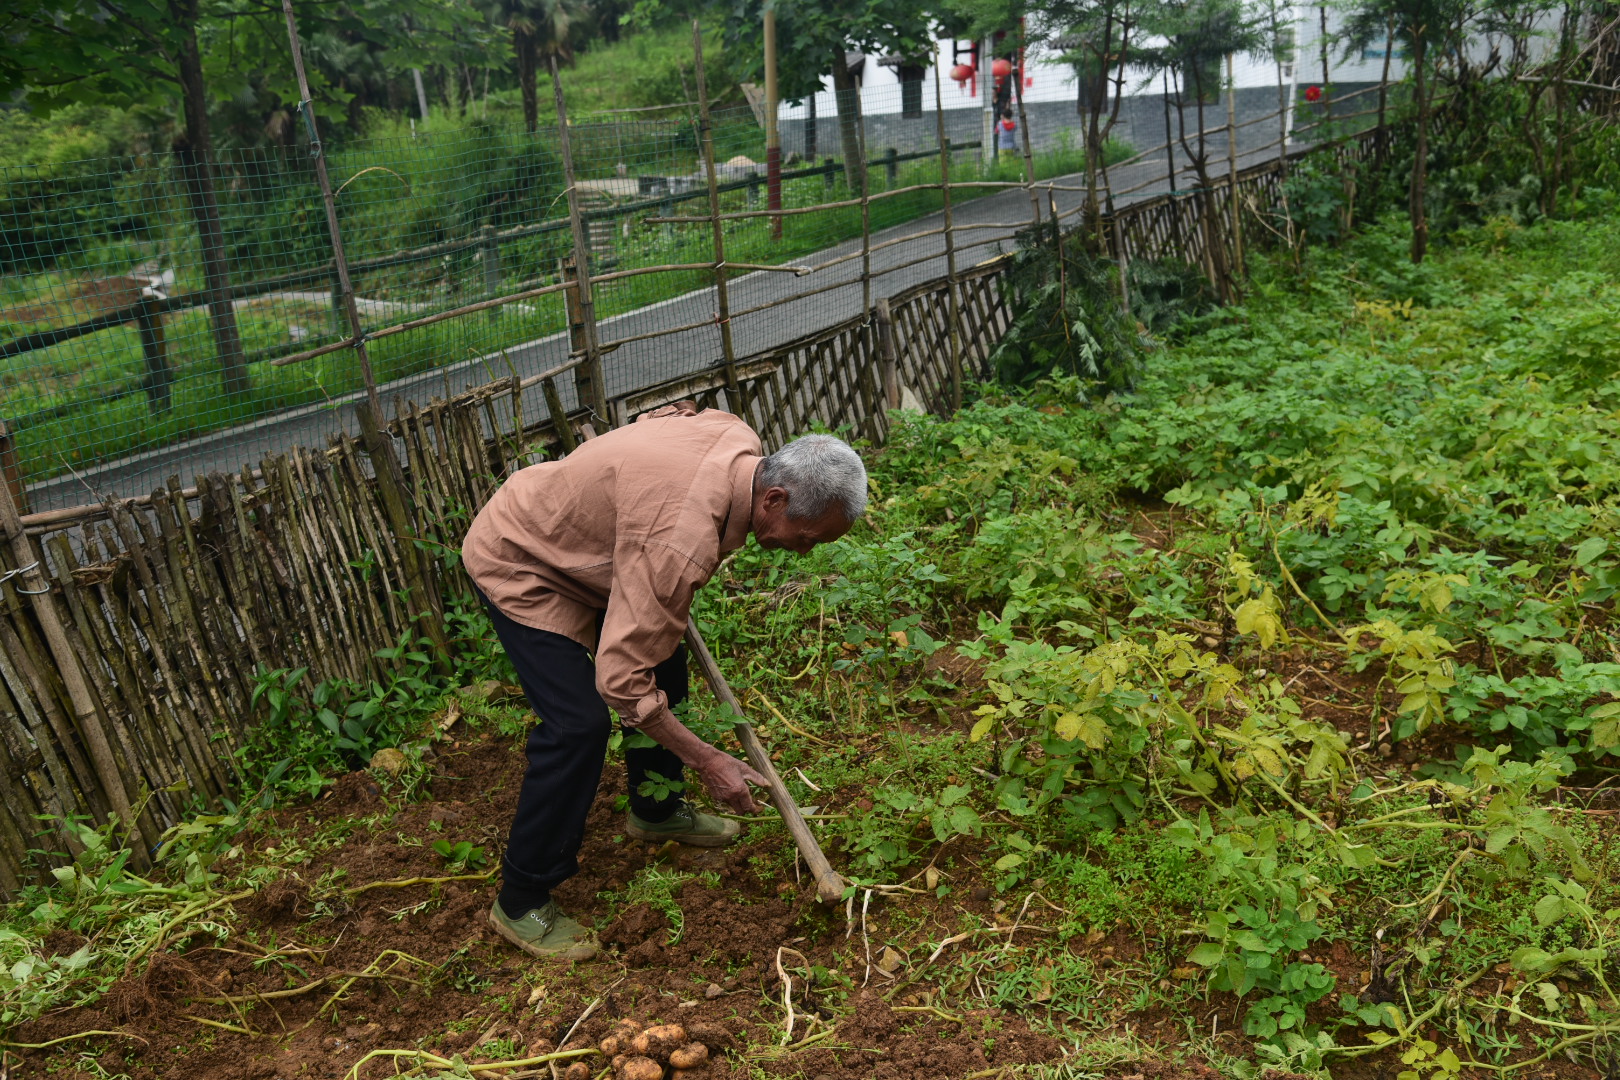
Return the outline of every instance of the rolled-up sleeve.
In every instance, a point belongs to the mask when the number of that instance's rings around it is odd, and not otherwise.
[[[666,696],[656,687],[652,668],[672,656],[683,635],[695,591],[712,576],[716,559],[693,556],[659,541],[621,543],[615,553],[613,582],[596,654],[597,690],[625,725],[636,726],[669,707]]]

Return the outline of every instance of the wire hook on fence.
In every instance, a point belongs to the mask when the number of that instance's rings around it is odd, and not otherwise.
[[[34,571],[41,564],[37,560],[27,565],[0,574],[0,584],[4,584],[19,576]],[[40,590],[31,590],[23,589],[17,586],[12,586],[15,592],[25,595],[40,595],[50,592],[50,585]]]

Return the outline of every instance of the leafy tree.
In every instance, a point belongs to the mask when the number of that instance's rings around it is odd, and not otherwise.
[[[1434,58],[1439,54],[1464,63],[1470,34],[1470,25],[1477,11],[1473,0],[1352,0],[1342,33],[1348,48],[1357,49],[1388,40],[1389,36],[1405,47],[1413,77],[1416,114],[1416,140],[1415,159],[1408,191],[1408,208],[1412,223],[1411,260],[1421,264],[1428,247],[1429,225],[1426,205]]]
[[[522,99],[526,131],[532,134],[538,129],[537,73],[544,59],[555,56],[561,65],[571,62],[575,51],[593,25],[586,0],[486,0],[486,12],[493,23],[510,31],[517,78]]]
[[[816,93],[824,75],[831,74],[838,108],[839,128],[846,178],[852,191],[862,188],[865,173],[857,89],[846,58],[850,51],[911,57],[932,55],[934,38],[931,31],[941,7],[922,0],[735,0],[726,18],[726,51],[735,70],[745,77],[760,79],[763,68],[763,13],[765,3],[772,3],[776,15],[779,92],[785,101]],[[677,14],[705,16],[701,0],[639,0],[631,21],[647,26]]]
[[[1214,283],[1228,299],[1236,293],[1235,271],[1227,265],[1226,246],[1213,227],[1222,211],[1216,206],[1205,115],[1205,106],[1216,100],[1222,87],[1221,62],[1232,54],[1263,54],[1268,44],[1262,22],[1243,0],[1160,0],[1155,7],[1144,13],[1142,29],[1163,42],[1153,48],[1138,50],[1134,60],[1151,70],[1170,73],[1176,87],[1178,122],[1177,141],[1196,174],[1206,250]],[[1189,139],[1185,119],[1189,95],[1195,111],[1196,127],[1194,137]]]
[[[8,0],[0,26],[7,48],[0,51],[0,100],[13,99],[42,112],[73,102],[178,107],[180,121],[171,145],[197,232],[212,332],[225,392],[232,396],[248,389],[248,369],[230,293],[231,283],[215,180],[211,107],[219,96],[241,99],[244,90],[255,86],[265,100],[296,100],[282,9],[274,0]],[[386,5],[380,0],[364,0],[336,9],[318,0],[298,0],[295,10],[301,26],[396,45],[408,64],[419,50],[408,16],[420,28],[441,27],[458,19],[450,0],[414,0]],[[329,102],[347,97],[322,80]],[[400,31],[397,40],[386,36],[389,26]]]

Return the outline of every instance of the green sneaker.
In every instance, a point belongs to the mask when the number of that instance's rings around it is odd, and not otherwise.
[[[741,830],[737,821],[695,811],[686,801],[682,800],[674,813],[663,822],[651,823],[642,820],[632,811],[627,814],[627,833],[635,839],[656,842],[672,840],[689,845],[703,847],[723,847],[735,842]]]
[[[490,925],[499,935],[525,952],[537,957],[578,961],[591,959],[598,951],[597,943],[588,939],[589,932],[579,923],[563,914],[554,901],[548,901],[544,906],[529,911],[517,919],[507,917],[497,898],[488,915]]]

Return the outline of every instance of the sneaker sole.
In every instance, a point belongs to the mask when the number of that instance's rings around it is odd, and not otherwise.
[[[728,846],[736,841],[740,836],[740,827],[734,832],[723,834],[664,833],[643,829],[632,823],[626,822],[626,831],[629,836],[635,839],[649,842],[660,843],[671,840],[691,846],[713,848]]]
[[[507,927],[490,912],[487,916],[487,920],[492,929],[502,938],[529,955],[544,959],[559,959],[573,961],[582,961],[594,958],[599,950],[595,943],[582,942],[560,950],[548,951],[524,940]]]

